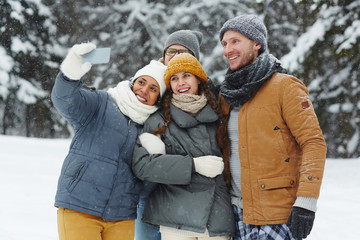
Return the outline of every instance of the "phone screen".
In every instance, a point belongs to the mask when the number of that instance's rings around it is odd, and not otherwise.
[[[92,51],[84,55],[83,56],[83,63],[88,62],[89,62],[92,64],[104,64],[109,62],[110,58],[111,48],[97,48]]]

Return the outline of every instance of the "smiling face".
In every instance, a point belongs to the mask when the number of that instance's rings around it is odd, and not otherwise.
[[[194,74],[186,72],[178,72],[170,77],[170,86],[174,94],[193,94],[198,95],[198,90],[200,82],[198,79]]]
[[[258,52],[261,47],[261,45],[252,40],[248,38],[242,34],[236,31],[229,30],[224,33],[223,38],[221,42],[223,46],[223,54],[228,61],[230,65],[230,70],[234,71],[253,63],[258,55]]]
[[[139,76],[135,81],[133,87],[133,91],[135,95],[139,101],[146,105],[150,105],[151,106],[155,104],[157,100],[160,93],[160,87],[157,81],[153,78],[149,76]]]

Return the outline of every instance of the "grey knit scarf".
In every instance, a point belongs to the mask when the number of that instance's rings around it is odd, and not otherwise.
[[[266,51],[258,56],[253,64],[244,67],[238,70],[234,71],[228,70],[226,74],[225,79],[222,83],[220,87],[221,94],[230,105],[234,107],[238,107],[244,104],[251,98],[253,93],[261,87],[273,74],[277,72],[286,73],[285,69],[281,67],[280,61]]]

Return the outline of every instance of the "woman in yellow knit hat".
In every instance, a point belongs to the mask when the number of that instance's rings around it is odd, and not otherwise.
[[[220,148],[216,140],[216,133],[222,117],[215,100],[207,85],[207,76],[198,60],[190,54],[182,53],[175,56],[168,64],[165,74],[165,79],[167,90],[162,101],[162,107],[144,123],[144,133],[140,135],[135,148],[132,168],[135,174],[139,179],[155,183],[154,189],[149,196],[146,204],[142,220],[146,223],[160,226],[161,239],[166,240],[173,239],[190,240],[204,239],[215,240],[224,240],[229,239],[233,236],[235,227],[230,197],[224,178],[224,165]]]

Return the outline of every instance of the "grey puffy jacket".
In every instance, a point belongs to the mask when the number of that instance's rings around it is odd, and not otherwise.
[[[59,72],[54,86],[51,97],[55,107],[74,127],[75,133],[68,154],[65,158],[59,178],[55,201],[55,206],[67,208],[99,216],[108,221],[130,219],[136,219],[136,208],[138,203],[141,186],[131,170],[132,153],[138,134],[141,130],[142,126],[132,121],[121,112],[113,98],[105,91],[91,91],[82,89],[82,81],[72,81]]]
[[[210,236],[233,236],[235,229],[234,217],[229,194],[223,174],[213,178],[209,178],[194,172],[193,158],[206,155],[222,156],[220,149],[216,141],[216,133],[218,126],[218,117],[209,105],[205,106],[195,117],[177,108],[171,104],[170,109],[172,118],[167,128],[163,140],[166,146],[166,155],[150,155],[140,144],[139,139],[134,149],[133,170],[136,176],[142,180],[159,183],[155,189],[149,196],[144,210],[143,221],[150,224],[167,226],[179,229],[202,233],[208,228]],[[160,112],[156,112],[144,123],[144,132],[150,132],[163,125],[164,121]]]

